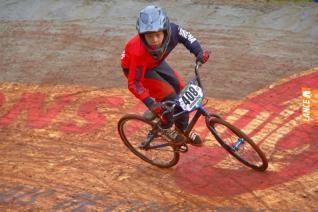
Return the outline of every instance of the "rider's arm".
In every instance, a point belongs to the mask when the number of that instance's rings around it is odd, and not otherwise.
[[[144,67],[146,66],[141,63],[142,60],[138,60],[138,57],[131,53],[131,48],[129,44],[128,43],[125,49],[126,50],[122,53],[121,60],[121,65],[126,77],[127,77],[128,81],[128,88],[131,92],[134,95],[139,99],[145,103],[147,107],[148,107],[154,103],[154,101],[150,96],[148,92],[143,86],[141,82],[142,79],[146,68]]]
[[[172,29],[172,33],[174,33],[177,38],[178,42],[183,44],[188,50],[196,56],[202,51],[201,45],[200,44],[196,38],[189,32],[177,25],[172,23],[171,25]]]
[[[143,86],[141,82],[141,80],[143,76],[145,71],[145,67],[142,65],[131,65],[128,76],[128,89],[149,108],[154,104],[154,100],[150,97],[149,92]]]
[[[142,101],[149,96],[149,95],[148,91],[144,88],[141,82],[142,79],[145,71],[145,67],[141,64],[132,63],[129,68],[128,79],[128,89],[138,98]]]
[[[126,53],[127,51],[127,47],[126,47],[121,56],[121,66],[124,74],[128,79],[129,68],[130,60],[130,56]]]

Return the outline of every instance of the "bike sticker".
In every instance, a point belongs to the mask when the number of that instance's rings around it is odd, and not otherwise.
[[[189,83],[182,91],[180,95],[178,96],[177,101],[177,105],[179,105],[183,110],[187,111],[191,111],[201,106],[203,98],[203,92],[201,88],[195,84],[191,83]]]

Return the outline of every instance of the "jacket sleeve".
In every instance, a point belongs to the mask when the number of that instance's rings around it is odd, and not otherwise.
[[[144,100],[148,97],[150,97],[148,90],[143,87],[142,82],[146,68],[146,67],[142,62],[142,60],[138,60],[138,57],[132,54],[131,55],[130,45],[128,44],[125,48],[125,50],[122,55],[121,58],[121,65],[126,76],[128,80],[128,87],[129,91],[139,99],[144,102]]]
[[[196,56],[197,56],[202,49],[200,44],[194,36],[189,32],[180,27],[181,26],[176,25],[177,29],[177,34],[178,42],[183,44],[188,50]]]
[[[124,73],[127,78],[128,78],[129,71],[130,57],[126,52],[127,52],[127,46],[121,55],[121,66]]]
[[[136,61],[132,61],[132,62],[129,68],[128,79],[128,88],[136,97],[142,101],[143,101],[148,97],[150,96],[148,90],[143,87],[142,83],[141,83],[144,76],[145,70],[145,66],[142,64],[137,64]]]

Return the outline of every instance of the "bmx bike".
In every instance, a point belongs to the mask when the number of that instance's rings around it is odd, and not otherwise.
[[[265,171],[269,165],[265,155],[249,136],[239,129],[223,119],[219,114],[208,112],[203,106],[208,102],[204,97],[203,88],[199,73],[200,62],[195,65],[195,77],[187,83],[187,84],[178,96],[175,102],[169,101],[163,102],[168,111],[173,111],[173,108],[177,105],[181,107],[183,111],[173,115],[174,120],[186,113],[190,113],[196,111],[183,135],[186,139],[181,143],[174,143],[165,133],[160,127],[160,119],[147,110],[144,115],[130,114],[125,115],[118,121],[118,131],[121,138],[124,143],[136,156],[149,163],[158,167],[164,168],[168,168],[178,164],[180,153],[187,153],[190,141],[189,134],[202,114],[205,118],[206,126],[213,135],[218,143],[229,153],[240,162],[253,169],[259,171]]]

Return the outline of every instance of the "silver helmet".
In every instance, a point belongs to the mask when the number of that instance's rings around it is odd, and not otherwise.
[[[154,59],[160,59],[165,52],[166,52],[170,39],[171,30],[170,25],[169,19],[166,14],[160,7],[151,5],[146,7],[140,11],[139,16],[137,20],[136,28],[143,44],[147,51],[151,54]],[[165,35],[163,42],[160,48],[154,50],[149,47],[145,39],[145,38],[144,34],[150,32],[160,32],[158,31],[163,31]]]

